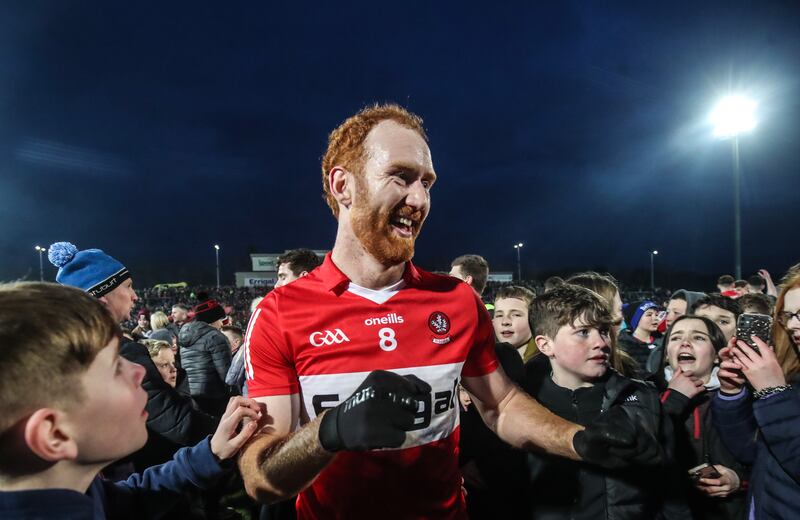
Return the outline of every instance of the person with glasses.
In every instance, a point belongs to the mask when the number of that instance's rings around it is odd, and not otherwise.
[[[800,501],[800,384],[800,282],[800,271],[792,269],[784,280],[775,308],[771,347],[753,335],[751,339],[757,349],[734,337],[721,352],[720,391],[712,405],[714,423],[724,443],[739,461],[753,466],[747,502],[749,520],[792,518],[797,517],[797,505]]]

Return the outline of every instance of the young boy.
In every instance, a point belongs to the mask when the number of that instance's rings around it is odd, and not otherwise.
[[[528,318],[528,308],[534,297],[534,293],[526,288],[518,286],[508,286],[500,289],[495,296],[494,306],[493,325],[497,342],[506,343],[518,351],[523,360],[527,360],[532,353],[527,353],[532,336]]]
[[[638,429],[646,434],[646,441],[654,452],[661,452],[663,435],[659,398],[656,390],[643,382],[626,378],[609,368],[613,319],[607,304],[596,292],[570,284],[563,284],[532,300],[529,315],[535,343],[539,352],[526,365],[524,388],[543,405],[562,418],[586,425],[604,415],[624,414],[633,419]],[[659,479],[660,469],[634,467],[621,471],[608,470],[583,463],[559,459],[543,454],[528,454],[530,492],[535,498],[528,518],[570,518],[593,519],[620,518],[654,518],[660,509],[665,486]]]
[[[206,490],[225,472],[230,460],[257,428],[255,419],[236,432],[243,418],[258,419],[257,403],[240,397],[231,400],[215,434],[193,447],[179,450],[172,461],[115,483],[97,477],[102,468],[142,447],[147,439],[145,404],[148,396],[141,386],[145,368],[119,356],[120,329],[101,302],[79,289],[47,283],[0,284],[0,518],[151,518],[169,510],[182,491],[195,487]]]

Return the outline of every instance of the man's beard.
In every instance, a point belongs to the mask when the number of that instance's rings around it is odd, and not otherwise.
[[[365,182],[357,178],[356,183],[357,196],[350,210],[350,222],[355,235],[367,252],[385,266],[392,266],[408,261],[413,257],[415,241],[424,220],[423,213],[401,203],[393,208],[373,209],[369,204],[371,197]],[[411,237],[406,238],[400,237],[392,230],[391,220],[404,216],[412,221]]]

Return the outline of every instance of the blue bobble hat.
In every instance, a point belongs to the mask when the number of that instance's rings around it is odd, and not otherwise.
[[[56,278],[58,283],[79,288],[98,298],[109,293],[130,277],[128,269],[115,259],[98,249],[89,249],[81,251],[74,245],[68,242],[56,242],[49,247],[48,258],[52,264],[59,268]]]
[[[626,322],[632,332],[635,331],[642,317],[646,311],[652,308],[658,308],[657,304],[651,301],[642,301],[629,304],[625,309],[624,307],[623,314]]]

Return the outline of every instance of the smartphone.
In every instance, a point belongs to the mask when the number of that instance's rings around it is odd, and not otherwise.
[[[758,346],[752,341],[751,336],[754,335],[761,339],[766,343],[769,343],[771,329],[772,327],[772,319],[769,315],[750,313],[744,313],[739,316],[737,323],[737,339],[742,340],[757,352],[759,352]]]
[[[714,479],[722,477],[721,475],[714,466],[708,463],[704,463],[689,470],[688,471],[690,478],[694,480],[698,480],[702,478],[710,478]]]

